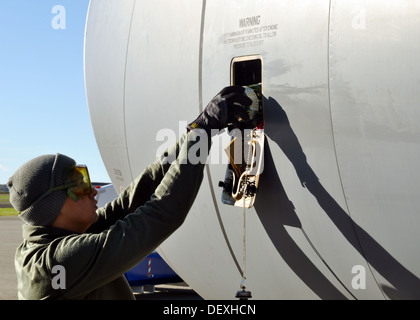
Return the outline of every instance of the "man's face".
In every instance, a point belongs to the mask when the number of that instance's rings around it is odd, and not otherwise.
[[[65,215],[71,229],[74,230],[73,226],[77,226],[78,230],[83,232],[87,230],[91,224],[95,223],[98,217],[96,211],[98,209],[97,205],[97,201],[95,198],[98,192],[97,190],[93,188],[92,193],[81,198],[76,202],[68,196],[62,209],[62,213]]]

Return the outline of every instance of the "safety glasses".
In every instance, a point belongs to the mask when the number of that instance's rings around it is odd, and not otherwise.
[[[64,175],[64,180],[65,184],[61,186],[48,190],[50,192],[67,189],[68,196],[76,202],[86,196],[92,193],[92,186],[88,170],[86,165],[78,165],[68,170]]]
[[[92,187],[88,170],[86,165],[76,165],[73,170],[69,172],[69,175],[64,179],[70,186],[68,187],[67,194],[76,202],[83,197],[92,193]]]

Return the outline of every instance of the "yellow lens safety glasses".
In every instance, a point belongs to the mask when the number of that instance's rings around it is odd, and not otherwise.
[[[66,180],[72,185],[67,189],[67,194],[76,202],[83,197],[92,193],[92,186],[87,166],[83,165],[76,165],[73,171],[70,176]]]
[[[76,202],[86,196],[92,193],[92,186],[88,170],[86,165],[76,165],[76,166],[67,171],[64,176],[65,185],[60,186],[49,190],[48,194],[55,191],[67,189],[68,196]]]

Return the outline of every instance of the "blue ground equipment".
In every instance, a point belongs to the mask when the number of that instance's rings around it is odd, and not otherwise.
[[[140,286],[152,284],[160,284],[182,282],[182,280],[169,266],[160,256],[157,252],[153,252],[153,253],[149,255],[142,261],[132,269],[125,273],[125,276],[131,286]]]

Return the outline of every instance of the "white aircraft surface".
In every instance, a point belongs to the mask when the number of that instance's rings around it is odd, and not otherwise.
[[[244,208],[223,204],[219,181],[223,181],[228,163],[223,150],[231,139],[227,132],[215,137],[199,194],[184,224],[156,250],[178,274],[204,299],[233,299],[242,282],[254,299],[420,299],[420,59],[420,0],[229,0],[164,0],[152,1],[130,0],[91,0],[87,20],[85,42],[85,80],[90,115],[100,153],[116,191],[122,190],[155,159],[159,149],[184,133],[186,123],[192,121],[222,88],[231,84],[261,83],[264,99],[264,166],[254,206],[245,210],[246,225],[244,229]]]

